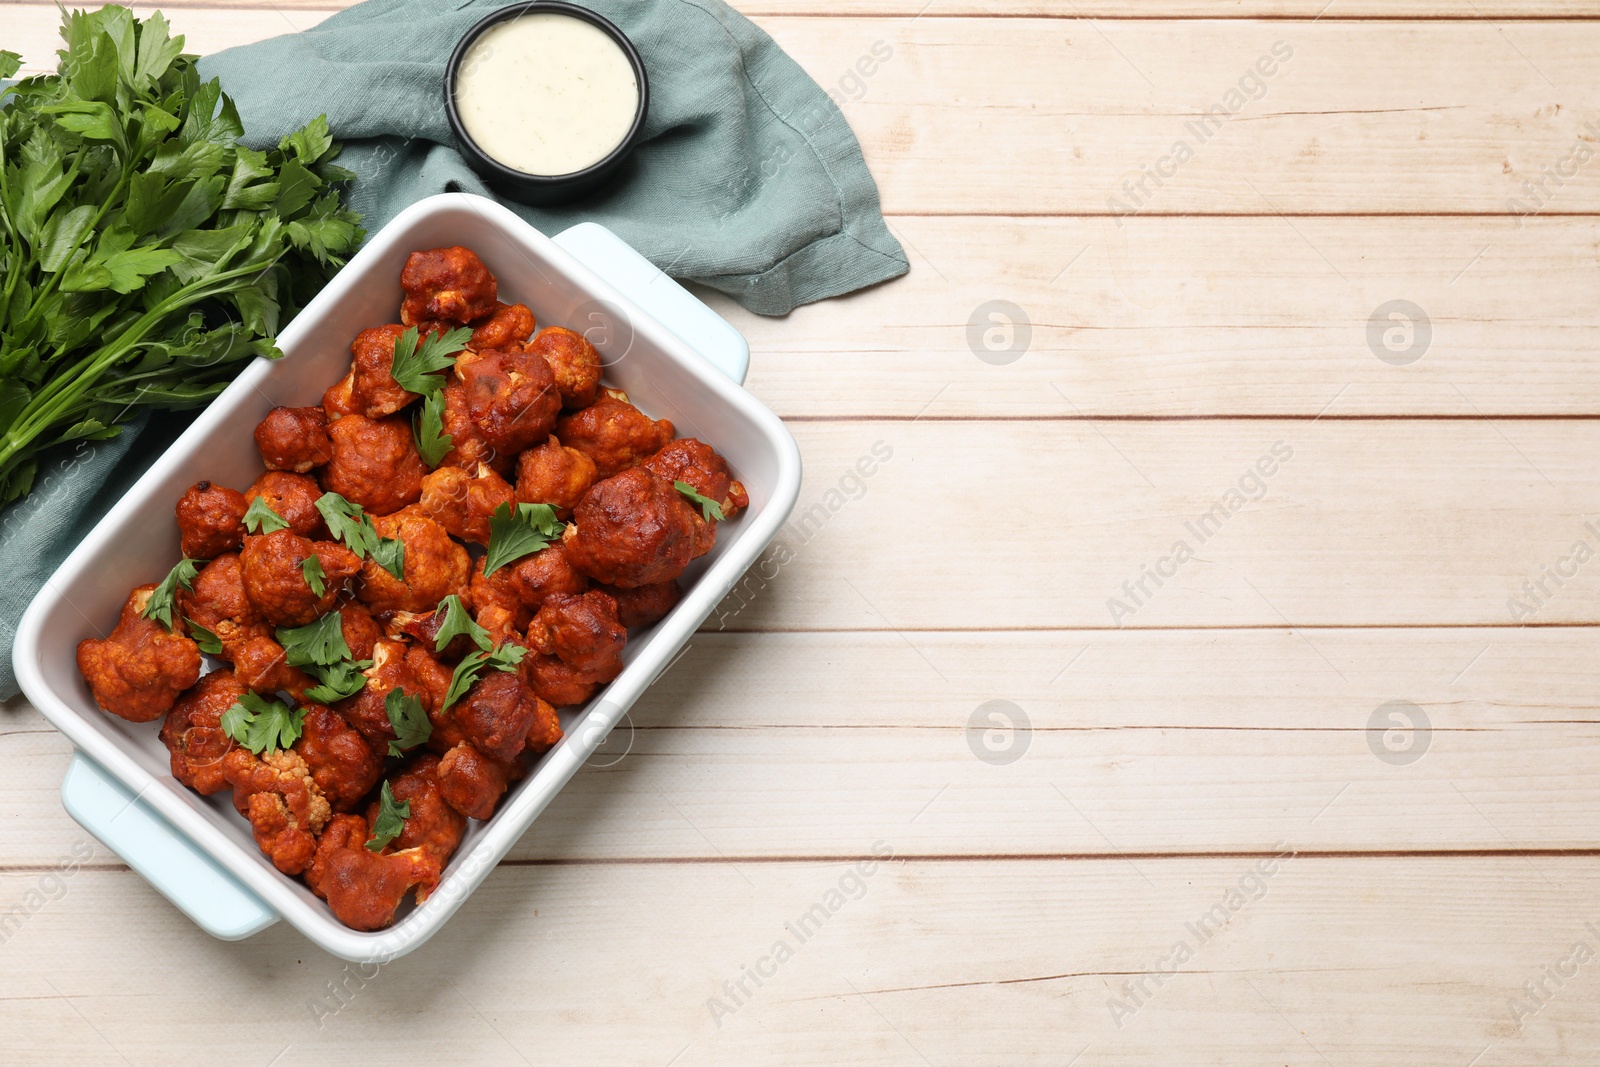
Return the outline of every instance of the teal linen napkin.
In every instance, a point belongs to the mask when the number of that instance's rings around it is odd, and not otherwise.
[[[881,219],[877,190],[853,134],[832,100],[768,36],[719,0],[591,0],[587,5],[616,23],[639,47],[650,80],[651,106],[642,144],[615,186],[583,201],[546,210],[508,204],[534,226],[551,235],[579,221],[596,221],[612,229],[670,275],[721,290],[755,312],[773,315],[898,276],[908,271],[906,256]],[[347,149],[339,161],[359,175],[350,196],[370,234],[415,200],[454,189],[494,196],[456,152],[441,102],[444,64],[463,31],[504,1],[367,0],[308,31],[226,51],[202,60],[203,74],[217,77],[238,105],[252,146],[262,147],[324,112]],[[0,513],[0,557],[8,573],[0,588],[0,700],[18,693],[9,651],[20,614],[61,561],[189,421],[160,412],[153,423],[142,419],[110,442],[47,463],[30,497]]]
[[[507,205],[548,235],[581,221],[595,221],[610,228],[670,275],[719,289],[757,313],[780,316],[801,304],[849,292],[906,273],[908,260],[881,218],[877,189],[850,128],[833,102],[767,35],[719,0],[587,0],[586,5],[620,26],[643,56],[651,91],[649,118],[631,163],[614,187],[574,204],[542,209]],[[217,77],[237,103],[251,144],[261,148],[324,112],[347,149],[339,162],[359,174],[351,199],[370,232],[425,195],[457,190],[493,195],[456,150],[442,102],[443,69],[456,42],[475,21],[508,4],[502,0],[367,0],[304,32],[225,51],[202,60],[202,74]]]

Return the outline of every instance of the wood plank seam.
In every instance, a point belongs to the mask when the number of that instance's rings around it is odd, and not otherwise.
[[[1249,860],[1277,858],[1281,853],[1271,850],[1166,850],[1156,851],[1049,853],[930,853],[894,855],[896,864],[1075,863]],[[587,857],[503,858],[496,866],[506,868],[752,866],[793,866],[847,864],[878,858],[869,853],[795,854],[791,855]],[[1295,860],[1327,861],[1412,859],[1419,860],[1504,859],[1509,858],[1600,859],[1600,848],[1492,848],[1474,847],[1454,849],[1295,849]],[[59,868],[51,864],[0,865],[0,875],[21,875],[54,872]],[[78,865],[78,872],[133,873],[125,864],[102,863]]]

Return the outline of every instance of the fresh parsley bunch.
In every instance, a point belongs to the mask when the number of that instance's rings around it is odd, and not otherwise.
[[[339,151],[322,116],[264,153],[238,143],[244,131],[235,107],[215,79],[202,83],[195,63],[159,12],[140,22],[126,7],[109,6],[93,12],[63,12],[59,73],[27,78],[0,92],[0,506],[29,492],[43,451],[58,445],[109,439],[142,407],[178,409],[201,406],[225,387],[242,363],[257,356],[278,357],[272,336],[333,274],[364,237],[356,215],[342,207],[335,185],[354,176],[331,162]],[[0,79],[14,75],[21,65],[17,54],[0,51]]]

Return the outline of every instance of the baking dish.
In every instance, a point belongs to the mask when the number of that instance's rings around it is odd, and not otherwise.
[[[281,361],[256,360],[213,402],[63,563],[25,613],[15,638],[15,669],[26,696],[78,749],[62,787],[67,811],[208,932],[225,939],[242,939],[283,918],[332,955],[361,963],[403,956],[431,936],[494,867],[775,536],[797,499],[801,470],[798,447],[780,420],[740,386],[749,357],[739,333],[607,230],[587,223],[548,239],[496,202],[468,194],[443,194],[420,201],[383,227],[280,336]],[[684,574],[685,597],[668,617],[627,643],[624,672],[584,708],[561,715],[568,734],[503,801],[491,821],[471,824],[437,891],[383,932],[361,933],[343,926],[307,888],[273,869],[224,795],[203,798],[172,779],[158,723],[131,724],[99,711],[75,666],[76,643],[110,629],[128,591],[136,583],[159,580],[178,558],[174,503],[186,488],[203,477],[243,488],[261,472],[252,429],[273,406],[318,404],[325,386],[344,375],[350,341],[361,328],[395,320],[399,271],[409,251],[458,244],[475,249],[499,280],[502,295],[528,304],[540,322],[583,330],[601,352],[608,382],[622,388],[641,409],[715,445],[750,492],[750,509],[720,528],[716,548]]]

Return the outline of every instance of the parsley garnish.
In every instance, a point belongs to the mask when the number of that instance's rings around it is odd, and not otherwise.
[[[219,637],[212,631],[200,625],[191,618],[185,616],[185,621],[192,637],[196,642],[201,652],[211,655],[218,655],[224,650]]]
[[[370,554],[377,563],[397,579],[403,580],[404,544],[396,539],[380,538],[370,518],[362,508],[336,493],[326,492],[318,499],[315,506],[326,522],[333,537],[342,542],[360,559],[365,559]]]
[[[253,534],[269,533],[287,528],[290,524],[277,513],[266,501],[265,496],[257,496],[251,503],[243,519],[243,523],[248,531]]]
[[[458,595],[452,594],[443,599],[436,608],[436,614],[442,613],[442,620],[435,639],[434,652],[442,651],[453,638],[460,635],[468,636],[480,649],[487,650],[493,648],[493,641],[488,631],[472,619]]]
[[[301,568],[303,576],[313,593],[319,598],[323,596],[325,591],[325,573],[318,557],[314,553],[304,561]]]
[[[484,573],[485,577],[512,561],[542,550],[561,535],[565,525],[556,518],[555,508],[547,504],[517,504],[513,513],[510,502],[502,502],[495,510],[490,520],[491,535],[484,561]]]
[[[328,704],[354,696],[366,686],[367,678],[363,672],[373,664],[371,660],[343,660],[329,665],[307,664],[302,667],[304,671],[319,680],[319,684],[306,690],[305,698],[319,703]]]
[[[413,393],[429,395],[444,387],[446,380],[435,372],[454,366],[455,355],[464,349],[471,337],[472,331],[464,326],[439,334],[432,334],[418,346],[419,337],[417,327],[411,326],[396,340],[390,374],[401,387]]]
[[[278,701],[270,701],[254,692],[247,692],[222,715],[220,724],[223,731],[231,738],[258,756],[265,751],[290,748],[301,735],[304,716],[304,709],[292,709]]]
[[[405,543],[399,539],[381,538],[371,549],[372,560],[398,580],[404,581]]]
[[[198,560],[185,558],[178,562],[152,593],[142,613],[144,617],[157,621],[172,632],[173,626],[172,614],[176,598],[176,588],[181,585],[183,589],[193,593],[192,583],[197,573]]]
[[[334,539],[341,541],[360,558],[364,558],[371,542],[376,540],[376,532],[362,509],[339,494],[331,492],[326,492],[316,500],[315,506],[326,522]]]
[[[431,735],[432,725],[420,700],[398,687],[389,692],[385,699],[385,711],[397,737],[389,743],[388,752],[389,756],[401,756],[407,750],[425,743]]]
[[[723,521],[724,513],[720,504],[704,496],[696,491],[693,486],[686,482],[679,480],[674,482],[675,489],[692,502],[701,506],[703,517],[706,521]]]
[[[444,404],[442,394],[436,391],[427,396],[413,423],[414,437],[419,454],[428,468],[437,468],[444,457],[454,446],[453,436],[444,432],[442,419]]]
[[[372,826],[372,838],[366,842],[365,847],[370,851],[379,852],[404,831],[404,821],[411,815],[411,806],[409,800],[403,803],[396,803],[389,782],[385,781],[381,789],[379,814]]]
[[[330,666],[343,660],[351,660],[351,654],[342,632],[342,617],[338,611],[330,611],[312,623],[296,628],[276,628],[276,639],[283,646],[288,664],[299,667],[310,665]]]
[[[502,671],[514,672],[527,651],[525,647],[507,642],[492,650],[472,652],[461,660],[455,669],[440,710],[448,709],[469,690],[486,667],[491,665]]]

